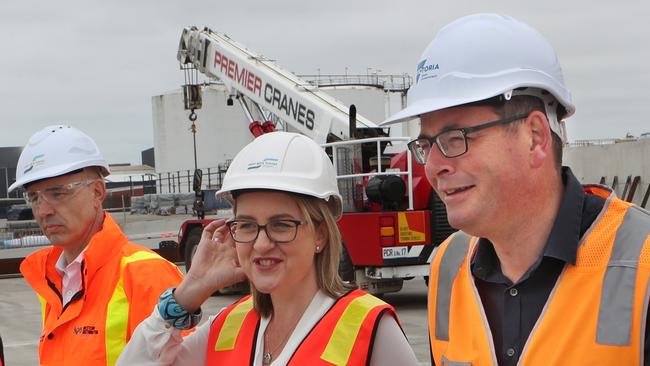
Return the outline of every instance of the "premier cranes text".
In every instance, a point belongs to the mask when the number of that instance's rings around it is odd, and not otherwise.
[[[314,130],[315,112],[296,100],[294,100],[280,89],[275,87],[270,82],[263,82],[262,78],[250,70],[240,66],[237,62],[218,51],[215,51],[214,64],[215,71],[240,85],[250,92],[260,97],[263,97],[264,101],[290,118],[311,130]]]

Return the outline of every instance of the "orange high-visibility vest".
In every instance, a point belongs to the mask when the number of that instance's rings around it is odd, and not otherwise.
[[[580,241],[575,265],[567,264],[560,275],[536,324],[530,334],[519,359],[519,365],[639,365],[644,346],[642,342],[646,307],[649,296],[650,260],[650,213],[615,197],[611,191],[602,186],[585,186],[586,193],[599,195],[607,199],[604,208]],[[431,282],[428,305],[431,347],[436,365],[497,365],[491,332],[470,269],[471,262],[477,248],[478,238],[459,232],[442,244],[432,263]]]
[[[114,365],[137,325],[151,314],[160,294],[166,289],[177,285],[183,278],[177,267],[149,249],[130,243],[110,215],[106,213],[102,230],[93,236],[84,253],[82,289],[64,308],[62,301],[62,278],[56,270],[55,265],[63,249],[54,245],[29,255],[21,264],[21,273],[37,294],[42,307],[43,327],[39,342],[40,365]]]
[[[397,319],[394,308],[381,300],[360,290],[354,290],[336,301],[333,305],[302,342],[289,361],[288,365],[366,365],[370,358],[377,325],[382,316],[387,313]],[[207,349],[207,365],[251,365],[254,359],[255,345],[258,334],[260,318],[254,309],[252,296],[248,296],[222,311],[214,320],[211,326]]]

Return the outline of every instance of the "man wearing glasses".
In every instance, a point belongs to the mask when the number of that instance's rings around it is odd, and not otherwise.
[[[150,250],[129,242],[111,216],[103,211],[102,204],[106,194],[104,179],[109,173],[109,168],[92,138],[72,127],[59,125],[47,127],[32,136],[23,150],[18,162],[16,182],[9,187],[9,191],[23,187],[25,200],[31,205],[35,219],[44,233],[53,245],[29,255],[21,264],[21,273],[37,294],[42,307],[43,327],[39,341],[39,356],[41,365],[113,365],[137,325],[150,314],[160,295],[165,289],[178,284],[183,277],[178,268]]]
[[[561,165],[565,133],[562,120],[576,111],[553,49],[537,31],[515,19],[494,14],[482,14],[463,17],[444,27],[423,53],[416,70],[416,82],[409,91],[407,107],[383,123],[388,124],[420,117],[420,136],[408,145],[417,163],[424,164],[427,178],[446,206],[450,224],[459,230],[437,249],[432,264],[428,309],[432,360],[435,365],[640,365],[649,353],[646,319],[650,273],[650,214],[615,197],[610,188],[593,185],[582,186],[568,168]]]

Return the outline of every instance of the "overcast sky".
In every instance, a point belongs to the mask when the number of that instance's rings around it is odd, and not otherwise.
[[[3,51],[0,61],[0,146],[22,146],[35,131],[49,124],[64,123],[78,127],[94,137],[109,161],[140,163],[140,151],[153,146],[151,97],[178,88],[184,81],[175,56],[182,27],[189,25],[206,26],[227,34],[250,49],[275,60],[281,66],[298,74],[331,73],[365,73],[369,67],[393,74],[414,73],[416,63],[424,49],[442,26],[461,16],[479,12],[495,12],[510,15],[528,23],[545,35],[556,49],[577,108],[576,114],[567,121],[569,140],[618,137],[650,131],[650,3],[641,1],[546,0],[542,1],[501,0],[482,1],[344,0],[313,1],[285,0],[263,1],[152,1],[26,1],[4,0],[0,4],[0,42]]]

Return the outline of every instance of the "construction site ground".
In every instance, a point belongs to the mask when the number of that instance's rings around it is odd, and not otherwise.
[[[3,341],[6,364],[10,366],[26,366],[38,364],[38,340],[41,327],[40,305],[35,295],[22,277],[16,276],[0,277],[0,335]],[[426,312],[427,288],[422,278],[406,281],[403,291],[385,295],[384,300],[395,306],[401,323],[421,365],[429,364],[429,356],[427,334],[427,316]],[[141,238],[134,241],[151,248],[157,248],[159,242],[164,239],[159,237],[147,239],[146,237],[172,233],[176,235],[181,223],[193,217],[189,215],[157,216],[153,215],[132,215],[120,213],[113,213],[113,216],[130,238]],[[231,294],[211,297],[203,306],[204,314],[213,314],[241,297],[241,294]],[[39,248],[20,248],[16,249],[0,250],[0,259],[7,258],[22,257]],[[210,217],[228,217],[230,212],[226,211]],[[184,266],[179,263],[179,267],[184,271]],[[5,223],[0,220],[0,227]]]

